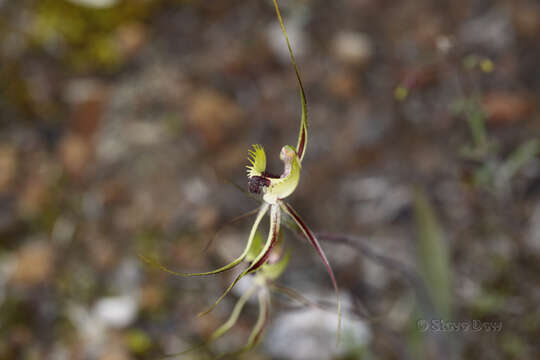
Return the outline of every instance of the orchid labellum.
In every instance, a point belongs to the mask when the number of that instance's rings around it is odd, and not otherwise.
[[[248,188],[251,193],[262,195],[263,202],[259,209],[247,241],[244,251],[232,262],[220,268],[211,271],[196,273],[179,273],[170,270],[154,260],[142,258],[146,261],[168,272],[182,276],[201,276],[218,274],[236,266],[245,260],[250,262],[248,267],[239,274],[225,291],[210,308],[199,315],[207,314],[226,296],[239,280],[245,276],[259,271],[263,273],[270,268],[269,259],[279,238],[281,218],[282,214],[290,217],[313,246],[322,260],[330,277],[337,296],[338,316],[338,344],[340,335],[341,307],[338,286],[331,267],[317,239],[313,233],[296,212],[284,199],[293,193],[299,182],[302,163],[306,150],[308,138],[307,107],[305,93],[300,75],[276,0],[273,0],[276,12],[287,46],[299,86],[301,105],[301,115],[299,135],[296,147],[286,145],[281,149],[280,158],[284,165],[284,172],[279,176],[270,175],[266,170],[266,155],[262,146],[254,144],[248,152],[250,165],[247,166]],[[227,322],[212,335],[211,340],[220,336],[234,324],[243,306],[252,293],[247,291],[239,300]],[[261,247],[256,244],[257,230],[262,219],[269,211],[270,215],[270,228],[266,242]],[[259,320],[249,340],[248,345],[254,345],[260,336],[258,327],[266,321]],[[261,314],[266,314],[269,299],[263,295],[260,301]],[[285,268],[286,262],[279,262],[282,266],[279,273]]]

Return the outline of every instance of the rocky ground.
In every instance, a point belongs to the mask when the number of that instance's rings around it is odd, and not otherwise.
[[[213,302],[233,279],[231,274],[192,279],[178,278],[143,263],[136,254],[155,257],[174,269],[198,271],[221,266],[241,252],[253,218],[223,227],[229,220],[258,206],[230,182],[246,187],[247,149],[256,142],[265,145],[271,172],[280,173],[279,149],[285,144],[295,144],[300,119],[297,85],[271,1],[91,0],[0,0],[0,359],[152,359],[187,348],[205,339],[225,321],[246,284],[242,284],[212,313],[201,318],[195,315]],[[314,250],[290,232],[283,232],[293,256],[281,282],[321,306],[308,306],[274,293],[270,321],[262,345],[243,357],[247,359],[539,359],[540,313],[540,106],[540,5],[534,0],[465,1],[285,0],[280,2],[303,78],[309,105],[310,136],[299,188],[289,200],[316,232],[347,235],[345,239],[328,236],[322,243],[336,274],[345,305],[344,344],[336,349],[334,299],[331,284]],[[256,303],[248,303],[236,326],[208,350],[215,353],[237,349],[246,342],[257,315]],[[432,322],[427,332],[417,320],[446,320],[485,328],[453,329]],[[185,359],[210,359],[207,352],[192,352]],[[216,239],[206,252],[204,248],[210,238]]]

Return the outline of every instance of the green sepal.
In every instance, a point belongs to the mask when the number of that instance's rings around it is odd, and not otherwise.
[[[245,261],[250,262],[252,262],[262,250],[263,248],[263,240],[262,235],[260,231],[256,231],[255,235],[252,242],[251,246],[245,258]]]
[[[248,342],[242,351],[249,351],[260,343],[264,331],[269,318],[270,297],[267,291],[259,291],[259,315],[256,323],[249,337]]]
[[[337,332],[337,345],[339,345],[341,340],[341,321],[342,319],[341,302],[338,285],[332,268],[318,240],[311,230],[300,217],[294,209],[287,203],[283,201],[279,201],[279,204],[282,210],[294,221],[305,237],[312,245],[315,249],[323,263],[331,279],[337,299],[337,313],[338,317]]]
[[[271,205],[270,224],[270,229],[267,240],[262,250],[252,262],[248,268],[238,275],[221,296],[216,301],[213,305],[206,310],[198,314],[198,316],[202,316],[212,311],[232,289],[241,278],[248,274],[255,271],[261,267],[268,256],[273,246],[278,240],[280,228],[280,215],[281,217],[280,207],[276,205]]]
[[[235,305],[231,314],[228,320],[221,326],[217,330],[212,333],[208,340],[210,342],[215,340],[222,336],[232,328],[236,323],[242,310],[248,299],[252,296],[256,289],[256,287],[253,287],[243,294],[239,299]]]
[[[230,263],[218,269],[206,272],[196,273],[181,273],[170,269],[155,259],[152,259],[139,254],[138,256],[145,262],[150,265],[156,267],[165,272],[178,276],[186,277],[214,275],[225,271],[230,269],[234,267],[244,260],[252,246],[258,227],[262,219],[268,210],[269,204],[263,204],[260,209],[250,233],[247,244],[243,252],[240,256]]]
[[[236,351],[219,355],[216,359],[231,358],[237,359],[240,355],[255,348],[259,344],[262,339],[263,334],[269,319],[270,303],[270,297],[267,291],[261,290],[258,295],[259,311],[257,321],[252,330],[245,346],[240,349]]]
[[[173,354],[168,354],[163,358],[170,358],[177,357],[181,356],[198,349],[208,346],[212,342],[216,340],[228,332],[236,323],[243,308],[248,300],[254,293],[257,287],[253,287],[243,294],[236,303],[231,314],[225,323],[224,323],[217,329],[212,333],[206,341],[189,348],[181,352]]]

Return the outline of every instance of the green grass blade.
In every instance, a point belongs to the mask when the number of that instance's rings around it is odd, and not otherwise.
[[[426,196],[421,191],[416,191],[414,201],[414,210],[418,234],[417,247],[417,254],[422,276],[427,288],[429,296],[434,304],[436,309],[445,319],[449,319],[451,315],[451,273],[449,256],[443,233],[433,208]]]
[[[532,139],[520,145],[517,149],[513,151],[503,164],[498,172],[498,183],[502,186],[508,185],[509,181],[530,161],[540,154],[540,139]]]

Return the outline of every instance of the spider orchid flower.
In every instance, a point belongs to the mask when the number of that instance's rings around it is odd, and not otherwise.
[[[248,152],[248,159],[251,164],[247,166],[248,190],[252,193],[262,195],[263,202],[259,209],[243,252],[234,260],[225,266],[211,271],[196,273],[181,273],[173,271],[154,260],[141,256],[143,260],[167,272],[181,276],[201,276],[217,274],[233,268],[245,260],[249,262],[248,267],[239,274],[225,291],[210,308],[198,315],[203,315],[213,310],[231,290],[241,278],[269,266],[268,261],[279,238],[281,219],[282,215],[289,216],[316,250],[322,261],[331,279],[337,298],[338,324],[338,345],[340,341],[341,317],[341,304],[337,282],[328,260],[314,234],[293,208],[284,199],[292,194],[299,183],[302,161],[304,157],[308,140],[307,107],[306,97],[298,68],[280,12],[277,0],[273,0],[276,13],[283,33],[299,87],[301,104],[301,114],[299,134],[296,147],[287,144],[281,149],[280,158],[284,165],[284,172],[279,176],[274,176],[266,171],[266,155],[261,145],[253,145]],[[257,230],[263,217],[270,211],[270,226],[267,239],[263,246],[255,246]],[[245,302],[241,297],[229,320],[233,323]],[[222,331],[218,329],[217,333],[221,336]],[[254,343],[256,339],[251,339]]]
[[[274,282],[285,270],[290,258],[290,253],[288,250],[283,256],[274,252],[271,257],[259,270],[253,277],[252,285],[237,301],[227,321],[211,334],[207,340],[201,344],[188,349],[180,353],[167,356],[172,357],[180,356],[200,348],[208,346],[212,342],[226,334],[236,324],[243,309],[250,298],[257,294],[259,311],[257,320],[244,347],[232,353],[225,353],[215,358],[217,359],[228,357],[237,356],[257,346],[260,342],[267,325],[269,321],[270,307],[271,302],[270,289],[275,286]],[[254,261],[261,250],[263,246],[261,237],[258,232],[254,237],[252,245],[246,257],[246,261]]]

